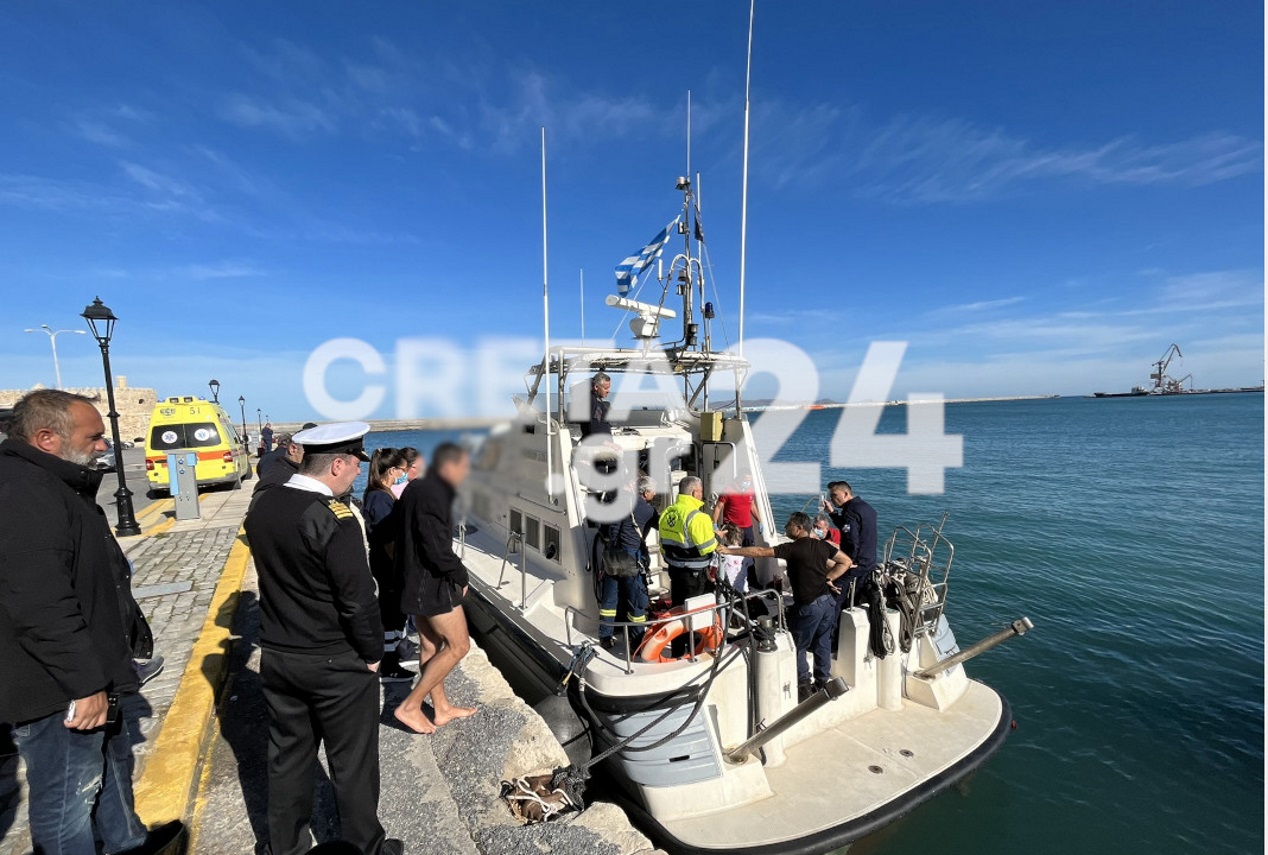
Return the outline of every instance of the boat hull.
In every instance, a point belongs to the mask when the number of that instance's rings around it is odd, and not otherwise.
[[[968,681],[969,689],[956,706],[974,735],[966,741],[964,724],[951,715],[905,701],[902,713],[878,710],[828,726],[824,732],[787,749],[787,759],[776,768],[765,768],[772,792],[768,797],[707,815],[675,819],[659,817],[647,801],[649,779],[632,770],[625,758],[606,761],[601,770],[614,785],[607,794],[618,800],[647,835],[671,853],[813,854],[828,852],[880,830],[975,771],[1001,747],[1013,725],[1007,700],[979,682]],[[466,606],[484,647],[513,665],[521,694],[532,704],[553,693],[566,667],[474,585]],[[577,718],[591,735],[590,717],[643,706],[643,698],[610,696],[588,689],[589,710],[584,709],[574,688],[568,694]],[[720,776],[712,776],[697,746],[691,763],[674,765],[671,791],[686,799],[694,788],[724,786]],[[667,747],[666,756],[687,751],[705,735],[684,732],[684,748]],[[956,756],[936,756],[939,748],[956,741],[964,747]],[[908,717],[909,724],[895,728],[893,715]],[[605,749],[605,740],[595,739],[593,751]],[[577,744],[567,746],[575,762]],[[661,774],[655,766],[648,766],[651,775]],[[750,758],[747,763],[761,765],[760,759]]]

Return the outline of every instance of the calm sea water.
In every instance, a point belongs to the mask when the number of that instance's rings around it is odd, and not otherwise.
[[[948,405],[947,431],[964,435],[965,466],[948,472],[944,496],[908,496],[904,471],[824,469],[825,478],[845,477],[878,510],[883,537],[894,526],[950,516],[946,532],[957,548],[947,610],[962,646],[1024,614],[1037,628],[970,663],[969,672],[1007,695],[1019,728],[977,776],[873,837],[851,846],[851,855],[906,855],[917,852],[1029,855],[1081,853],[1260,853],[1264,851],[1264,397],[1250,394],[1154,399],[1076,399]],[[828,459],[828,443],[840,411],[811,412],[780,457],[791,460]],[[372,435],[371,445],[411,443],[428,450],[448,434]],[[892,407],[882,422],[882,431],[905,430],[905,411]],[[778,515],[799,509],[807,497],[776,497]]]

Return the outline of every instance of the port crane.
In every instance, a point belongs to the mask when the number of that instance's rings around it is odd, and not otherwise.
[[[1168,376],[1167,371],[1173,359],[1177,357],[1184,358],[1177,344],[1172,343],[1159,359],[1153,364],[1150,378],[1153,382],[1153,387],[1144,391],[1150,394],[1176,394],[1184,391],[1184,385],[1187,381],[1192,387],[1192,375],[1190,374],[1178,379]]]

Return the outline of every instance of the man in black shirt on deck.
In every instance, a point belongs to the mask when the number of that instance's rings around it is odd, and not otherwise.
[[[787,576],[793,591],[794,607],[789,614],[789,627],[796,643],[799,693],[799,701],[804,700],[831,678],[832,638],[840,616],[837,600],[840,590],[836,582],[851,568],[851,559],[833,545],[812,536],[813,522],[806,514],[798,512],[790,515],[784,531],[793,541],[772,547],[758,546],[742,547],[720,546],[718,552],[752,558],[775,557],[784,560],[787,566]],[[805,657],[808,652],[814,656],[813,676]]]
[[[382,654],[382,626],[361,528],[349,508],[334,497],[348,492],[367,458],[362,443],[368,424],[353,422],[315,427],[294,435],[305,451],[300,469],[287,483],[263,493],[246,519],[245,529],[259,573],[262,655],[259,675],[267,709],[269,732],[269,836],[272,855],[297,855],[308,851],[319,743],[324,743],[344,839],[366,855],[395,855],[404,851],[400,840],[387,840],[377,816],[380,789],[378,664]]]

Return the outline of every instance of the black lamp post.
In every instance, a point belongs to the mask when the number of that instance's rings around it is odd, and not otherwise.
[[[115,531],[120,536],[133,536],[141,534],[141,529],[135,518],[131,491],[127,488],[122,449],[109,355],[109,346],[117,318],[98,296],[91,305],[87,306],[81,316],[87,321],[90,330],[99,345],[102,354],[109,410],[107,415],[111,424],[118,488],[114,493],[118,517]]]
[[[249,461],[250,450],[245,411],[245,400],[244,396],[240,395],[239,400],[241,410],[242,430],[242,437],[245,453]]]
[[[258,429],[262,437],[263,424],[262,415],[262,409],[257,407],[257,415]]]
[[[213,402],[218,404],[218,393],[221,385],[217,379],[211,379],[208,384],[213,396]]]

